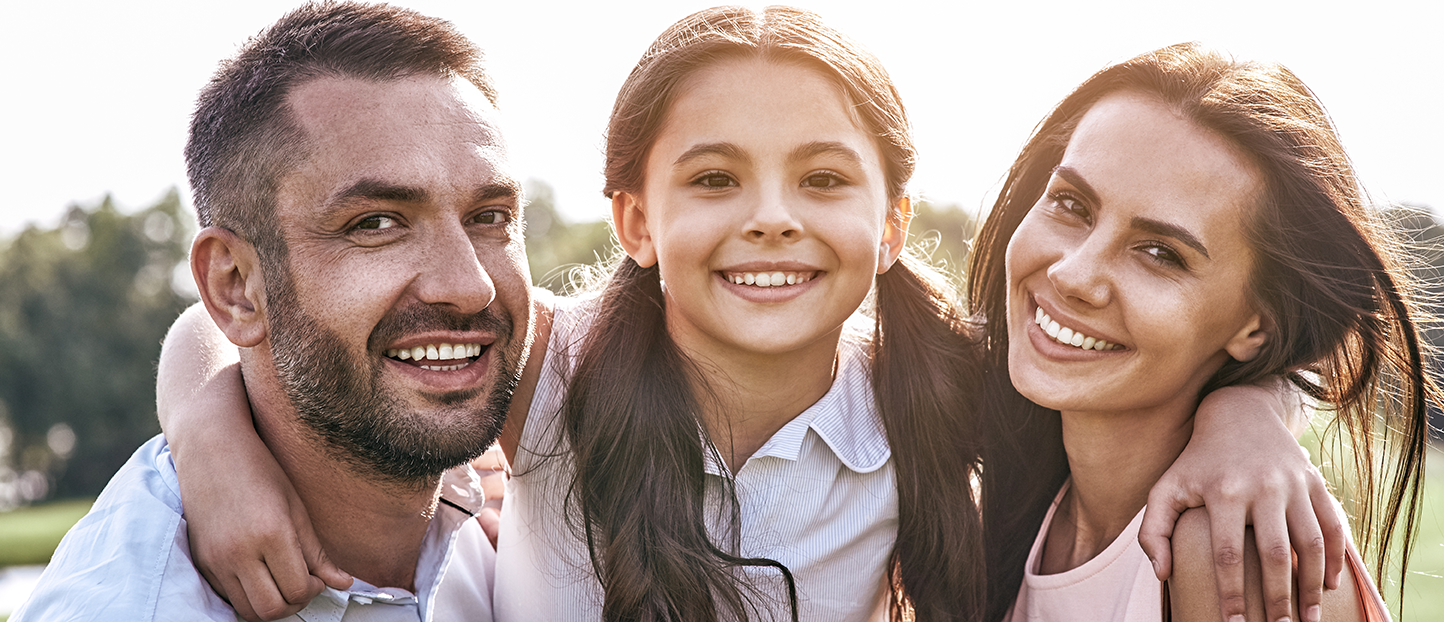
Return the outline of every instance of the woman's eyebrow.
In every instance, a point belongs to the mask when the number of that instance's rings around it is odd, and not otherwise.
[[[1059,165],[1054,168],[1051,172],[1052,175],[1059,177],[1070,184],[1082,194],[1084,198],[1095,204],[1099,202],[1099,195],[1077,170],[1067,166]]]
[[[1134,216],[1129,223],[1132,228],[1175,239],[1194,249],[1206,258],[1211,258],[1206,248],[1198,238],[1182,227],[1170,223],[1142,217]]]
[[[1192,248],[1207,258],[1211,258],[1206,248],[1198,238],[1189,231],[1178,225],[1144,217],[1133,217],[1129,223],[1132,228],[1158,235],[1173,238]],[[1098,194],[1078,171],[1067,166],[1059,165],[1053,169],[1052,174],[1061,178],[1073,186],[1090,201],[1098,202]]]

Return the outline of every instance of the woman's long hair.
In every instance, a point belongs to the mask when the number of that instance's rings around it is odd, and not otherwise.
[[[1256,258],[1248,288],[1254,304],[1274,328],[1260,355],[1248,362],[1230,361],[1211,378],[1204,391],[1279,374],[1332,408],[1352,450],[1356,531],[1365,554],[1376,560],[1376,580],[1382,580],[1396,538],[1405,569],[1414,538],[1427,436],[1427,402],[1438,394],[1421,354],[1418,317],[1408,294],[1398,246],[1367,201],[1327,114],[1312,92],[1290,71],[1278,64],[1237,61],[1192,42],[1163,48],[1100,71],[1077,88],[1042,122],[1015,162],[991,213],[978,236],[969,285],[971,312],[986,324],[990,367],[1006,377],[1007,357],[1005,250],[1020,221],[1042,194],[1080,118],[1102,97],[1125,90],[1155,97],[1192,122],[1232,142],[1257,167],[1266,182],[1245,231]],[[1006,382],[993,382],[985,413],[991,445],[985,458],[983,503],[990,572],[989,619],[1000,619],[1018,591],[1025,557],[1051,497],[1066,474],[1057,415],[1026,401]],[[1019,434],[1040,435],[1048,445],[1022,448]],[[1387,464],[1375,455],[1377,436],[1386,436]]]
[[[678,620],[747,619],[761,612],[753,586],[742,580],[742,567],[770,567],[782,574],[796,618],[796,593],[789,571],[775,560],[738,557],[738,504],[734,489],[727,489],[731,535],[708,534],[705,465],[710,448],[696,419],[715,388],[674,342],[665,328],[665,301],[657,270],[623,258],[600,294],[598,315],[581,348],[561,417],[577,470],[569,498],[578,507],[594,570],[606,592],[602,616],[607,620]],[[983,601],[979,514],[968,483],[977,463],[969,396],[978,358],[967,337],[951,290],[926,263],[908,253],[877,281],[872,375],[876,399],[892,450],[899,490],[899,528],[890,573],[894,616],[910,608],[919,620],[977,618]],[[903,196],[915,159],[904,108],[891,81],[877,60],[809,12],[777,6],[760,11],[725,6],[699,12],[673,25],[654,42],[622,86],[610,120],[606,151],[606,194],[641,191],[646,160],[681,85],[695,72],[723,59],[756,58],[808,67],[837,84],[882,154],[889,201],[895,205]],[[901,213],[888,216],[901,226]]]

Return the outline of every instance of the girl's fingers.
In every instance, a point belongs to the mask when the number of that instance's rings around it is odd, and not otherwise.
[[[238,575],[243,593],[241,597],[232,599],[232,605],[239,613],[241,609],[239,601],[244,601],[254,617],[249,619],[272,621],[294,614],[304,608],[304,604],[298,605],[287,602],[278,590],[268,569],[258,559],[255,564],[249,564]]]
[[[1298,505],[1290,504],[1295,508],[1290,510],[1288,518],[1289,535],[1297,560],[1297,592],[1299,617],[1305,622],[1319,622],[1321,615],[1321,607],[1326,571],[1326,542],[1320,519],[1312,505],[1304,503]]]
[[[315,534],[313,526],[299,500],[295,499],[293,503],[293,522],[296,532],[296,547],[304,561],[306,574],[327,586],[340,590],[348,589],[353,581],[352,577],[333,563],[326,554]],[[304,598],[308,601],[321,592],[319,587]],[[283,594],[287,594],[289,602],[297,602],[289,598],[289,593],[283,590]]]
[[[1243,555],[1247,511],[1241,503],[1225,502],[1207,506],[1210,522],[1210,534],[1219,602],[1222,619],[1228,622],[1243,622],[1246,610]]]
[[[269,578],[286,605],[300,605],[302,608],[325,587],[322,582],[308,571],[307,559],[303,553],[301,542],[295,537],[281,539],[275,546],[269,546],[262,554],[262,559],[269,574]]]
[[[1347,518],[1342,507],[1329,492],[1321,474],[1315,471],[1309,489],[1312,505],[1323,538],[1324,550],[1324,586],[1328,589],[1338,589],[1341,584],[1341,575],[1344,570],[1348,543]]]
[[[1190,508],[1187,498],[1183,495],[1183,491],[1160,480],[1150,492],[1140,530],[1138,539],[1140,545],[1151,561],[1156,577],[1161,581],[1167,580],[1172,574],[1172,538],[1175,526],[1182,513]]]
[[[1289,505],[1277,499],[1255,506],[1253,512],[1253,536],[1259,558],[1261,574],[1260,582],[1266,619],[1271,621],[1292,620],[1293,588],[1294,584],[1293,559],[1290,543],[1291,529],[1294,525],[1288,520],[1285,510]],[[1306,504],[1303,509],[1311,513]]]

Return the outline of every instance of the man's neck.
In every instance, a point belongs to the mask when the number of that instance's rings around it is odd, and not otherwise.
[[[422,543],[435,510],[439,491],[439,480],[409,487],[381,483],[332,456],[317,436],[299,422],[285,399],[266,398],[253,392],[251,398],[258,433],[288,476],[303,504],[322,548],[335,564],[355,577],[378,587],[399,587],[415,592],[415,574]]]

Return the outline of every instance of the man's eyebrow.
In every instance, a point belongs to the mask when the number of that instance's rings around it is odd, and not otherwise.
[[[801,146],[793,150],[789,157],[790,161],[797,162],[821,155],[831,155],[840,157],[857,164],[861,164],[863,160],[862,156],[857,151],[843,143],[834,141],[814,141]]]
[[[473,194],[473,203],[480,203],[500,198],[506,198],[515,199],[523,195],[522,185],[514,179],[508,176],[497,176],[493,180],[477,189]]]
[[[324,204],[321,217],[324,219],[356,202],[380,202],[425,203],[431,198],[430,193],[424,188],[391,183],[371,178],[363,178],[332,195]],[[477,188],[473,193],[472,202],[479,203],[501,198],[515,198],[521,196],[522,188],[517,181],[509,177],[502,176],[494,179],[488,183]]]
[[[707,156],[718,156],[726,159],[750,162],[750,157],[740,148],[735,144],[724,142],[716,142],[712,143],[704,143],[693,146],[679,156],[673,163],[673,168],[679,168],[693,160]]]

